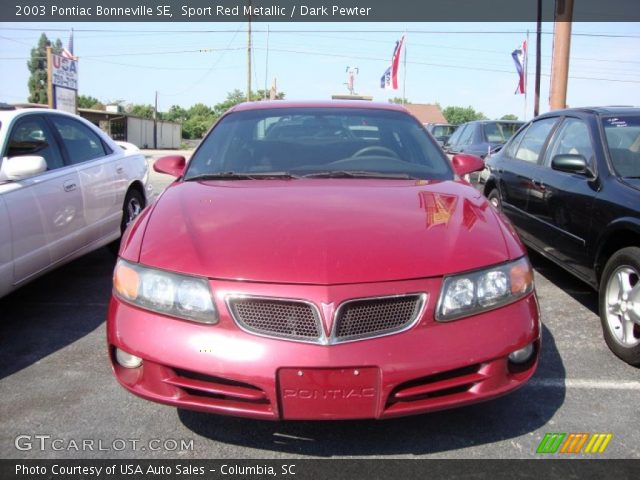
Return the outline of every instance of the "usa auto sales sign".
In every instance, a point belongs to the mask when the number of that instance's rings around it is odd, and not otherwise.
[[[78,90],[78,61],[60,55],[52,54],[52,84],[58,86],[74,90]]]

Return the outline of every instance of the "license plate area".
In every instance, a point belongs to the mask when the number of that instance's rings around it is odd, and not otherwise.
[[[379,369],[374,367],[354,367],[350,368],[324,369],[320,368],[283,368],[278,371],[278,379],[282,417],[288,419],[338,419],[375,418],[379,394]]]

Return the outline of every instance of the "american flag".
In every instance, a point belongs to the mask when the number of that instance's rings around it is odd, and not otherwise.
[[[405,37],[404,38],[404,34],[398,42],[397,40],[394,50],[392,58],[391,65],[385,72],[381,78],[381,88],[397,90],[398,88],[398,74],[399,64],[401,52]]]
[[[525,39],[520,47],[513,51],[511,55],[514,61],[519,78],[519,82],[514,94],[525,94],[525,63],[527,48],[527,43]]]
[[[67,48],[63,48],[61,53],[63,57],[65,57],[69,59],[74,60],[76,59],[73,52],[73,30],[72,28],[70,35]]]

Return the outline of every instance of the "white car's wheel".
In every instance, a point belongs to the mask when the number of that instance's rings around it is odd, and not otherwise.
[[[121,235],[125,231],[128,225],[135,220],[135,219],[144,208],[145,204],[144,199],[140,192],[132,188],[127,192],[123,206],[122,212],[123,212],[121,223]],[[116,254],[118,253],[120,245],[120,239],[109,244],[108,246],[111,251]]]

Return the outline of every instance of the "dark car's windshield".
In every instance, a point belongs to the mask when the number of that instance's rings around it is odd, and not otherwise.
[[[409,115],[399,111],[350,108],[295,108],[252,109],[231,113],[222,119],[204,140],[191,159],[185,180],[218,176],[225,179],[318,177],[323,178],[394,178],[453,179],[453,171],[445,156],[431,140],[418,122]]]
[[[503,144],[512,137],[515,132],[522,126],[523,122],[488,122],[483,126],[486,139],[488,143]]]
[[[640,178],[640,116],[621,116],[617,117],[608,117],[602,119],[608,147],[613,167],[617,174],[622,177],[631,178]]]
[[[451,135],[455,130],[457,126],[451,125],[434,125],[432,131],[431,131],[434,137],[438,138],[441,137],[447,137]]]

